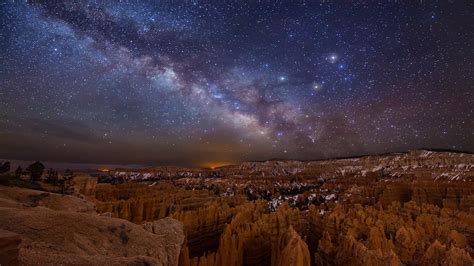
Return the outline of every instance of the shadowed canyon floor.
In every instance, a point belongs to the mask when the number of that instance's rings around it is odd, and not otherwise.
[[[81,265],[474,265],[474,158],[472,154],[420,150],[404,153],[318,161],[280,161],[250,162],[213,169],[162,167],[142,169],[117,169],[92,175],[75,173],[66,194],[43,182],[27,182],[25,176],[4,175],[0,188],[0,255],[2,264],[43,265],[54,264]]]

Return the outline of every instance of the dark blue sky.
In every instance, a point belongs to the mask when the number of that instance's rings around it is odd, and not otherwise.
[[[0,156],[6,158],[84,162],[200,165],[212,162],[234,162],[244,160],[278,158],[311,159],[405,150],[424,147],[474,151],[473,92],[473,5],[467,1],[395,3],[384,1],[378,4],[289,1],[251,1],[247,4],[239,1],[163,1],[153,4],[130,1],[119,3],[104,1],[54,1],[29,3],[9,1],[1,4],[0,101]]]

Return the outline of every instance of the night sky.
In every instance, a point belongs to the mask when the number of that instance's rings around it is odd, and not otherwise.
[[[278,158],[313,159],[399,151],[420,148],[436,148],[474,151],[474,82],[473,77],[474,9],[471,1],[412,1],[348,4],[350,2],[254,1],[245,4],[240,1],[163,1],[153,4],[134,1],[118,3],[103,1],[55,1],[27,3],[23,2],[2,2],[0,16],[0,157],[13,159],[105,163],[199,165]]]

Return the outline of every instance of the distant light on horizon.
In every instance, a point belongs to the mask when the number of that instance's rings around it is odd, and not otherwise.
[[[203,164],[203,167],[207,168],[214,169],[221,167],[235,164],[236,163],[226,162],[208,162]]]

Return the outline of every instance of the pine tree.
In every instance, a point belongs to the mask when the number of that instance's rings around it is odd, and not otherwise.
[[[10,162],[8,161],[0,161],[0,174],[5,173],[9,171],[10,171]]]
[[[41,162],[37,161],[36,162],[28,166],[26,169],[30,174],[31,178],[32,181],[36,181],[40,180],[45,168],[43,164]]]
[[[15,171],[15,174],[16,178],[20,178],[23,173],[23,168],[20,166],[19,165]]]

